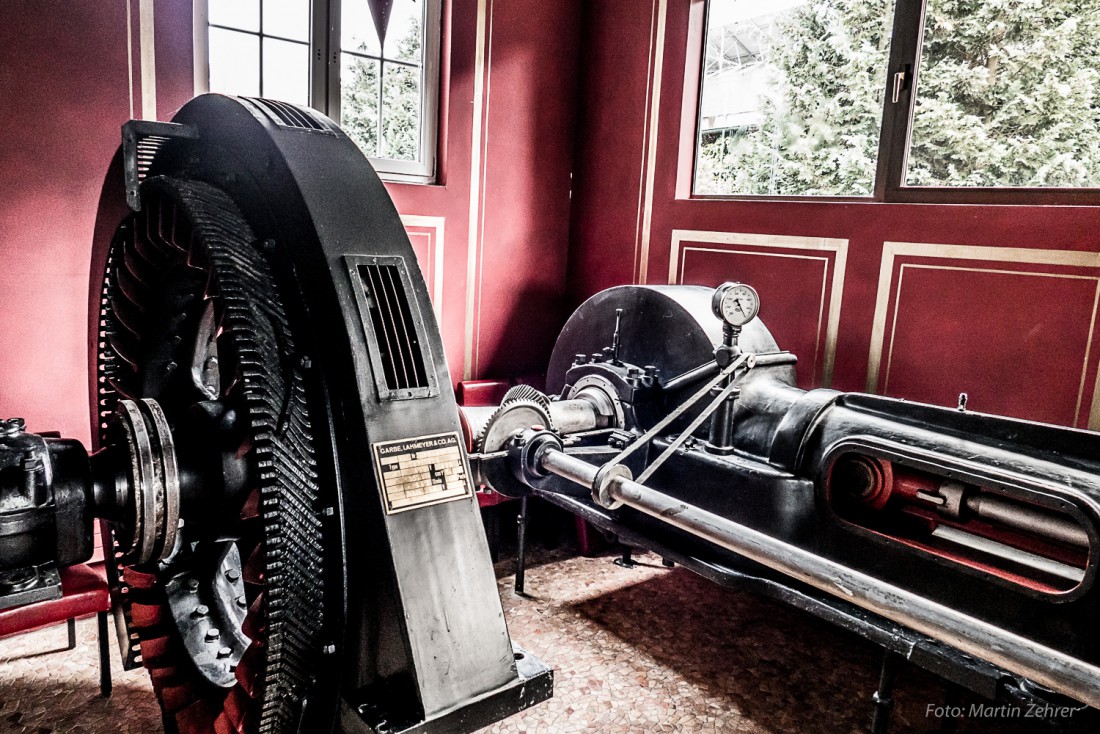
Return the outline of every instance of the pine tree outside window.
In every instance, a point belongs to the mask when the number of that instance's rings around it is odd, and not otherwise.
[[[195,0],[196,56],[196,92],[208,91],[245,96],[260,96],[311,106],[338,121],[386,180],[428,183],[435,180],[441,0],[199,0]]]
[[[699,194],[870,196],[873,190],[882,114],[882,90],[885,86],[894,0],[711,0],[709,7],[695,190]]]
[[[696,196],[832,196],[894,201],[998,203],[1096,203],[1100,190],[1100,0],[859,0],[708,0],[692,193]]]

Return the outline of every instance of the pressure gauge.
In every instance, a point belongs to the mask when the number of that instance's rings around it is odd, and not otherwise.
[[[723,284],[716,289],[712,302],[712,308],[716,316],[732,326],[741,327],[756,317],[759,311],[760,302],[758,293],[750,285],[732,282]]]

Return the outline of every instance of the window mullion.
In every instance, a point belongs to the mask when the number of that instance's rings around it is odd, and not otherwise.
[[[264,63],[264,11],[263,0],[259,0],[258,17],[259,29],[258,36],[259,70],[258,89],[260,98],[264,98],[264,78],[265,74]]]
[[[889,65],[884,94],[884,103],[874,195],[877,200],[890,200],[903,183],[907,149],[916,95],[916,79],[925,8],[925,0],[898,0],[895,7]]]
[[[309,105],[322,113],[326,113],[327,91],[328,24],[328,9],[326,0],[314,0],[310,7],[310,76]]]
[[[341,117],[340,101],[341,97],[340,80],[341,68],[341,24],[342,20],[341,5],[341,0],[315,0],[316,3],[324,7],[326,12],[325,25],[327,30],[326,41],[325,76],[325,106],[323,110],[332,120],[340,121]]]

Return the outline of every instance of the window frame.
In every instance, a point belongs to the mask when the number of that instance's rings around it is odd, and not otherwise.
[[[1100,187],[972,187],[912,186],[904,183],[915,106],[927,0],[895,0],[885,87],[883,91],[883,111],[875,176],[871,196],[855,196],[739,194],[699,194],[694,191],[702,117],[702,86],[705,80],[707,34],[712,0],[703,0],[707,12],[692,16],[692,22],[701,22],[701,46],[697,60],[689,53],[689,64],[698,63],[698,68],[684,76],[689,82],[694,76],[698,81],[693,89],[685,86],[684,95],[694,94],[696,111],[690,156],[690,180],[687,187],[689,199],[704,201],[760,201],[957,204],[994,205],[1100,205]],[[894,79],[898,73],[903,74],[896,103],[892,98]]]
[[[373,167],[383,180],[397,183],[436,184],[438,176],[439,113],[442,34],[442,0],[421,0],[425,5],[424,39],[421,68],[420,146],[421,156],[417,162],[367,156]],[[309,52],[310,56],[309,89],[309,106],[336,121],[340,121],[341,25],[341,0],[311,0],[310,8]],[[209,0],[193,0],[194,72],[195,95],[209,92]],[[261,30],[254,35],[263,36],[261,20]]]

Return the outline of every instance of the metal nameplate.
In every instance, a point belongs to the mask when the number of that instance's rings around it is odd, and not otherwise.
[[[470,480],[462,442],[457,432],[453,432],[406,439],[372,443],[375,468],[386,513],[391,514],[470,497],[472,493]]]

